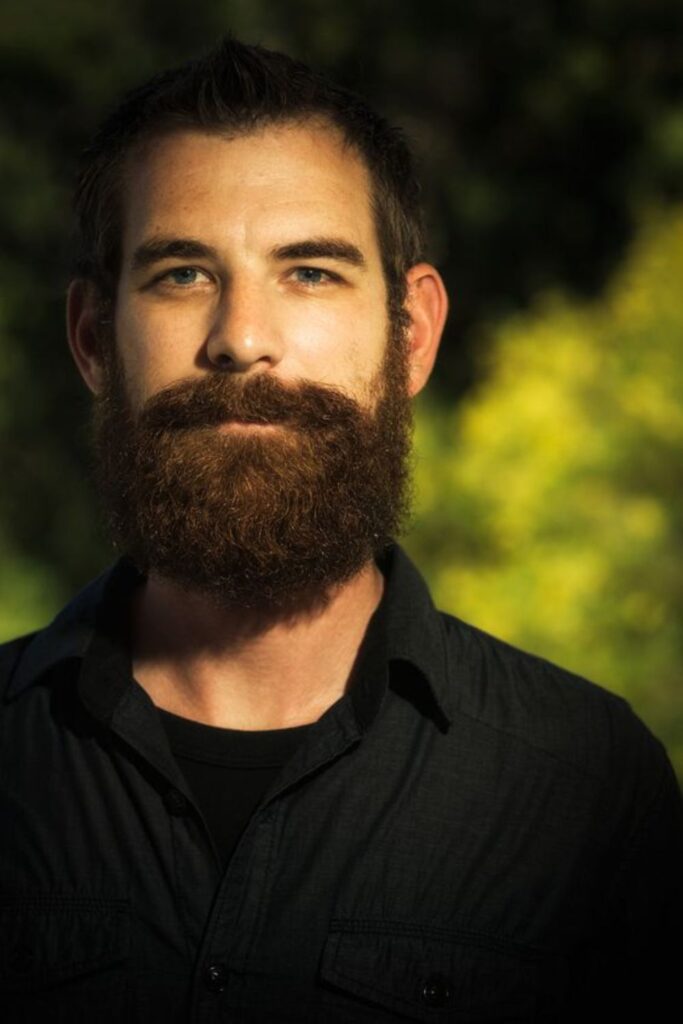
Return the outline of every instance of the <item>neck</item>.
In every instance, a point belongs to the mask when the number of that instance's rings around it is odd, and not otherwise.
[[[176,584],[152,573],[135,597],[132,620],[134,676],[156,705],[172,713],[214,726],[246,730],[277,729],[315,722],[347,689],[351,671],[369,621],[382,596],[384,579],[374,562],[369,562],[349,581],[294,610],[222,608],[209,598],[180,588]]]

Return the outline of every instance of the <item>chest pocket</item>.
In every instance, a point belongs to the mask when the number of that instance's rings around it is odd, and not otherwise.
[[[562,969],[560,963],[488,937],[465,933],[441,934],[399,923],[336,921],[328,937],[321,965],[321,978],[340,993],[339,1021],[351,1019],[383,1020],[404,1019],[427,1022],[448,1021],[476,1024],[486,1022],[540,1021],[546,1019],[561,981]],[[368,1008],[367,1018],[344,1016],[352,1011],[349,996],[359,997],[360,1002],[385,1010],[383,1017]],[[326,1020],[337,1020],[331,1011]]]
[[[130,1006],[122,966],[128,953],[130,937],[129,914],[126,900],[44,894],[0,896],[0,1000],[3,1010],[3,1022],[10,1024],[55,1024],[68,1021],[72,1024],[122,1022]]]

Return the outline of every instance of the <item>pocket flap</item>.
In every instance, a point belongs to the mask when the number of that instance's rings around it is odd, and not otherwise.
[[[321,965],[321,977],[335,987],[416,1020],[427,1021],[442,1019],[474,1022],[532,1016],[537,1002],[537,957],[532,951],[473,934],[440,934],[399,923],[336,921],[329,934]]]
[[[0,896],[0,987],[6,991],[34,990],[96,970],[124,959],[128,954],[130,935],[128,904],[127,900],[53,894],[23,895]]]

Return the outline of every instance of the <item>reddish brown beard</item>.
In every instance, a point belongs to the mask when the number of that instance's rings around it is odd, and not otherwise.
[[[352,578],[399,533],[409,509],[409,458],[412,423],[404,335],[397,327],[390,335],[382,370],[374,383],[374,408],[372,413],[335,387],[305,382],[287,385],[267,371],[242,379],[225,371],[177,383],[149,398],[137,416],[132,413],[117,359],[108,360],[105,388],[94,408],[94,441],[98,487],[114,544],[144,572],[152,571],[186,589],[207,595],[219,604],[254,609],[294,609],[322,601],[332,588]],[[274,430],[219,431],[218,426],[232,419],[277,424]]]

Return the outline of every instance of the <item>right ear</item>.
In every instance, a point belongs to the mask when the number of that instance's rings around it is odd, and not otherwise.
[[[102,324],[103,306],[93,282],[82,278],[71,280],[67,295],[67,330],[69,345],[75,362],[81,375],[91,392],[98,394],[102,391],[104,383],[104,365],[103,338],[110,332],[103,329]]]

